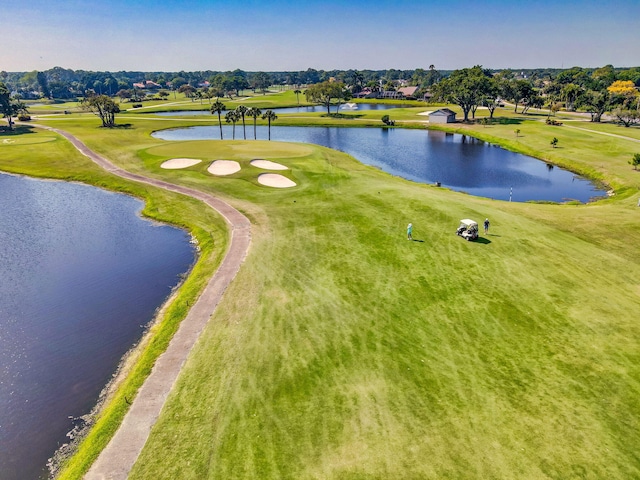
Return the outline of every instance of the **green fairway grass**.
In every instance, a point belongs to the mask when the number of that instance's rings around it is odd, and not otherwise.
[[[219,141],[167,142],[150,137],[150,132],[163,128],[201,124],[193,120],[164,121],[118,117],[129,127],[110,130],[97,128],[98,120],[76,116],[46,122],[71,132],[125,169],[207,191],[225,199],[252,219],[252,250],[191,354],[131,475],[131,479],[587,479],[640,477],[640,360],[638,312],[640,308],[640,175],[627,162],[640,145],[628,139],[544,124],[544,116],[505,115],[492,126],[454,124],[447,127],[584,173],[616,190],[612,197],[590,205],[560,205],[495,201],[406,181],[360,163],[348,155],[317,146],[260,141]],[[74,153],[74,166],[55,162],[71,149],[60,138],[38,145],[15,146],[15,161],[0,161],[0,168],[32,173],[32,163],[53,164],[34,174],[52,174],[61,169],[84,172],[81,178],[104,177]],[[151,205],[166,212],[167,219],[222,236],[224,225],[196,223],[205,208],[168,194]],[[248,164],[257,157],[287,165],[285,173],[299,185],[293,189],[261,187],[254,179],[262,171]],[[117,422],[117,414],[106,429],[93,429],[100,441],[86,441],[60,478],[80,478]],[[285,124],[379,125],[379,114],[364,113],[359,119],[279,118]],[[492,228],[476,242],[467,242],[454,234],[460,218],[481,221],[488,216]],[[237,160],[242,171],[228,177],[215,177],[205,172],[210,160]],[[391,117],[416,128],[424,128],[419,108],[391,110]],[[206,161],[184,170],[161,170],[160,163],[176,156],[199,158]],[[406,240],[406,225],[413,222],[413,241]],[[548,140],[557,136],[560,148],[552,149]],[[18,154],[22,151],[34,156],[28,161]],[[605,127],[622,135],[629,130]],[[119,184],[109,178],[94,183]]]

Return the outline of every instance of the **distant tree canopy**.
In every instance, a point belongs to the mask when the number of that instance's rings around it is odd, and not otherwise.
[[[633,82],[629,80],[617,80],[612,83],[607,89],[610,93],[619,95],[636,94],[637,91]]]
[[[264,72],[258,72],[251,77],[250,87],[255,91],[259,90],[264,93],[265,93],[267,89],[272,83],[270,75]]]
[[[465,120],[475,118],[476,109],[482,106],[488,108],[490,119],[503,100],[512,103],[516,112],[526,113],[532,108],[548,106],[550,114],[561,109],[588,112],[595,123],[604,118],[613,118],[624,124],[634,124],[639,108],[640,66],[629,68],[616,68],[611,65],[594,68],[573,67],[566,69],[537,68],[499,71],[484,69],[479,66],[452,71],[437,70],[433,64],[427,67],[405,70],[394,69],[380,70],[319,70],[311,68],[298,71],[248,72],[238,69],[232,71],[150,72],[133,71],[101,72],[65,69],[58,66],[45,71],[13,72],[0,71],[0,77],[14,102],[39,98],[66,99],[83,98],[88,90],[96,95],[117,96],[121,98],[124,91],[130,91],[134,102],[145,98],[146,88],[133,85],[149,80],[173,91],[173,96],[180,92],[193,99],[207,99],[240,96],[245,88],[265,92],[270,85],[286,85],[295,92],[299,104],[299,93],[305,91],[308,101],[326,106],[329,114],[331,105],[337,105],[366,88],[375,93],[385,89],[396,90],[401,86],[419,86],[414,96],[418,98],[429,92],[433,98],[457,104],[463,111]],[[343,85],[338,93],[337,85]]]

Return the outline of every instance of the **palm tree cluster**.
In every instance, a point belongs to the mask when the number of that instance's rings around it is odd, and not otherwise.
[[[258,107],[252,107],[248,108],[244,105],[240,105],[234,110],[230,110],[225,113],[224,117],[227,124],[232,124],[232,137],[235,141],[235,126],[237,122],[242,121],[243,131],[243,137],[246,141],[246,125],[245,121],[246,117],[253,117],[254,131],[254,140],[257,139],[257,119],[260,117],[268,121],[268,138],[270,141],[270,132],[271,122],[276,120],[277,116],[273,110],[268,109],[263,113]],[[226,110],[226,106],[218,99],[212,105],[210,109],[212,114],[217,114],[219,123],[220,133],[220,139],[223,140],[222,124],[221,113]]]

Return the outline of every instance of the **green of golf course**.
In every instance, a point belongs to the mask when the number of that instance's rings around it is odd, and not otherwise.
[[[99,128],[99,119],[88,114],[48,115],[44,110],[36,121],[72,133],[97,152],[128,171],[201,190],[225,200],[252,220],[250,252],[194,348],[129,479],[561,479],[640,478],[640,322],[640,173],[627,163],[640,149],[640,129],[592,123],[568,114],[560,127],[546,125],[544,112],[521,115],[501,110],[494,124],[452,124],[445,128],[475,136],[567,168],[609,185],[613,196],[587,205],[501,202],[400,179],[362,164],[344,153],[317,146],[251,140],[166,142],[150,136],[154,130],[218,122],[215,115],[205,120],[156,118],[127,111],[117,116],[118,129]],[[200,260],[137,351],[91,431],[63,467],[59,478],[80,479],[116,430],[132,398],[226,250],[229,238],[223,218],[193,199],[119,179],[98,168],[56,133],[20,125],[14,134],[0,134],[15,142],[0,144],[0,171],[79,181],[141,197],[146,201],[145,215],[189,229],[200,243]],[[333,118],[320,114],[278,116],[277,125],[381,126],[379,112],[365,112]],[[288,166],[284,174],[298,186],[279,190],[260,185],[250,160],[258,157]],[[476,242],[466,242],[454,234],[460,218],[491,219],[491,229]],[[401,127],[424,128],[423,106],[386,111]],[[240,162],[240,172],[215,178],[205,171],[211,161],[222,158]],[[204,162],[178,171],[159,167],[166,159],[194,157]],[[288,92],[267,101],[285,104],[295,98]],[[414,241],[406,241],[406,224],[412,221]],[[553,136],[559,140],[557,149],[548,144]]]

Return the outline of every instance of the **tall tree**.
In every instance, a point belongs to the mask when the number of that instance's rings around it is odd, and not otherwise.
[[[577,100],[576,107],[585,109],[591,116],[591,122],[600,122],[603,114],[610,108],[610,94],[606,89],[602,91],[589,90]]]
[[[2,113],[3,117],[7,119],[8,129],[13,130],[13,121],[12,117],[19,115],[22,113],[27,113],[27,106],[17,98],[13,97],[12,98],[9,90],[4,83],[0,82],[0,113]]]
[[[528,80],[524,79],[518,79],[509,82],[509,87],[508,92],[509,96],[507,98],[514,103],[514,112],[518,113],[517,112],[518,105],[520,104],[520,101],[533,95],[534,88],[532,82]]]
[[[577,85],[573,83],[568,83],[563,86],[561,92],[561,97],[565,100],[566,110],[569,111],[575,111],[575,104],[578,99],[584,92],[581,86]]]
[[[132,94],[130,90],[126,89],[121,89],[115,94],[120,98],[120,102],[121,104],[123,99],[131,98]]]
[[[220,138],[222,141],[223,137],[223,134],[221,120],[221,114],[226,108],[226,106],[218,99],[217,101],[212,104],[211,109],[210,108],[212,114],[217,113],[219,124],[220,134]]]
[[[262,114],[261,110],[255,107],[252,107],[247,110],[246,114],[249,116],[253,117],[254,131],[254,140],[258,139],[257,138],[256,129],[256,124],[257,118]]]
[[[490,114],[489,119],[493,119],[494,114],[500,102],[500,92],[501,92],[498,80],[492,77],[486,77],[481,93],[482,97],[481,103],[487,108]]]
[[[276,120],[277,119],[277,115],[275,114],[273,110],[269,109],[262,115],[262,118],[267,120],[268,122],[268,139],[270,142],[270,132],[271,122]]]
[[[230,111],[225,114],[225,119],[226,123],[232,123],[232,139],[235,140],[235,127],[236,123],[239,119],[239,114],[234,110]]]
[[[299,94],[303,92],[302,91],[298,89],[295,89],[293,93],[296,95],[298,106],[300,105]]]
[[[434,95],[438,98],[445,101],[457,104],[462,109],[464,116],[464,122],[468,121],[469,113],[475,110],[480,103],[486,96],[487,92],[486,90],[490,84],[487,81],[487,73],[479,66],[456,70],[447,78],[442,80],[433,87]]]
[[[251,83],[254,90],[259,90],[266,94],[267,89],[271,84],[271,79],[270,75],[264,72],[258,72],[253,75]]]
[[[305,92],[305,96],[309,102],[323,104],[327,109],[327,114],[330,115],[330,107],[334,101],[340,101],[343,97],[345,89],[344,83],[326,81],[309,86]]]
[[[247,113],[248,109],[245,105],[241,105],[237,107],[235,111],[239,114],[239,119],[243,120],[242,121],[243,129],[243,137],[245,141],[246,139],[246,133],[245,116]]]
[[[118,105],[109,97],[105,95],[97,95],[94,93],[89,93],[80,103],[81,107],[86,110],[90,111],[101,119],[103,127],[111,128],[115,126],[115,115],[120,112]]]
[[[44,98],[51,98],[51,93],[49,87],[47,78],[44,72],[38,72],[37,75],[37,80],[42,94]]]

